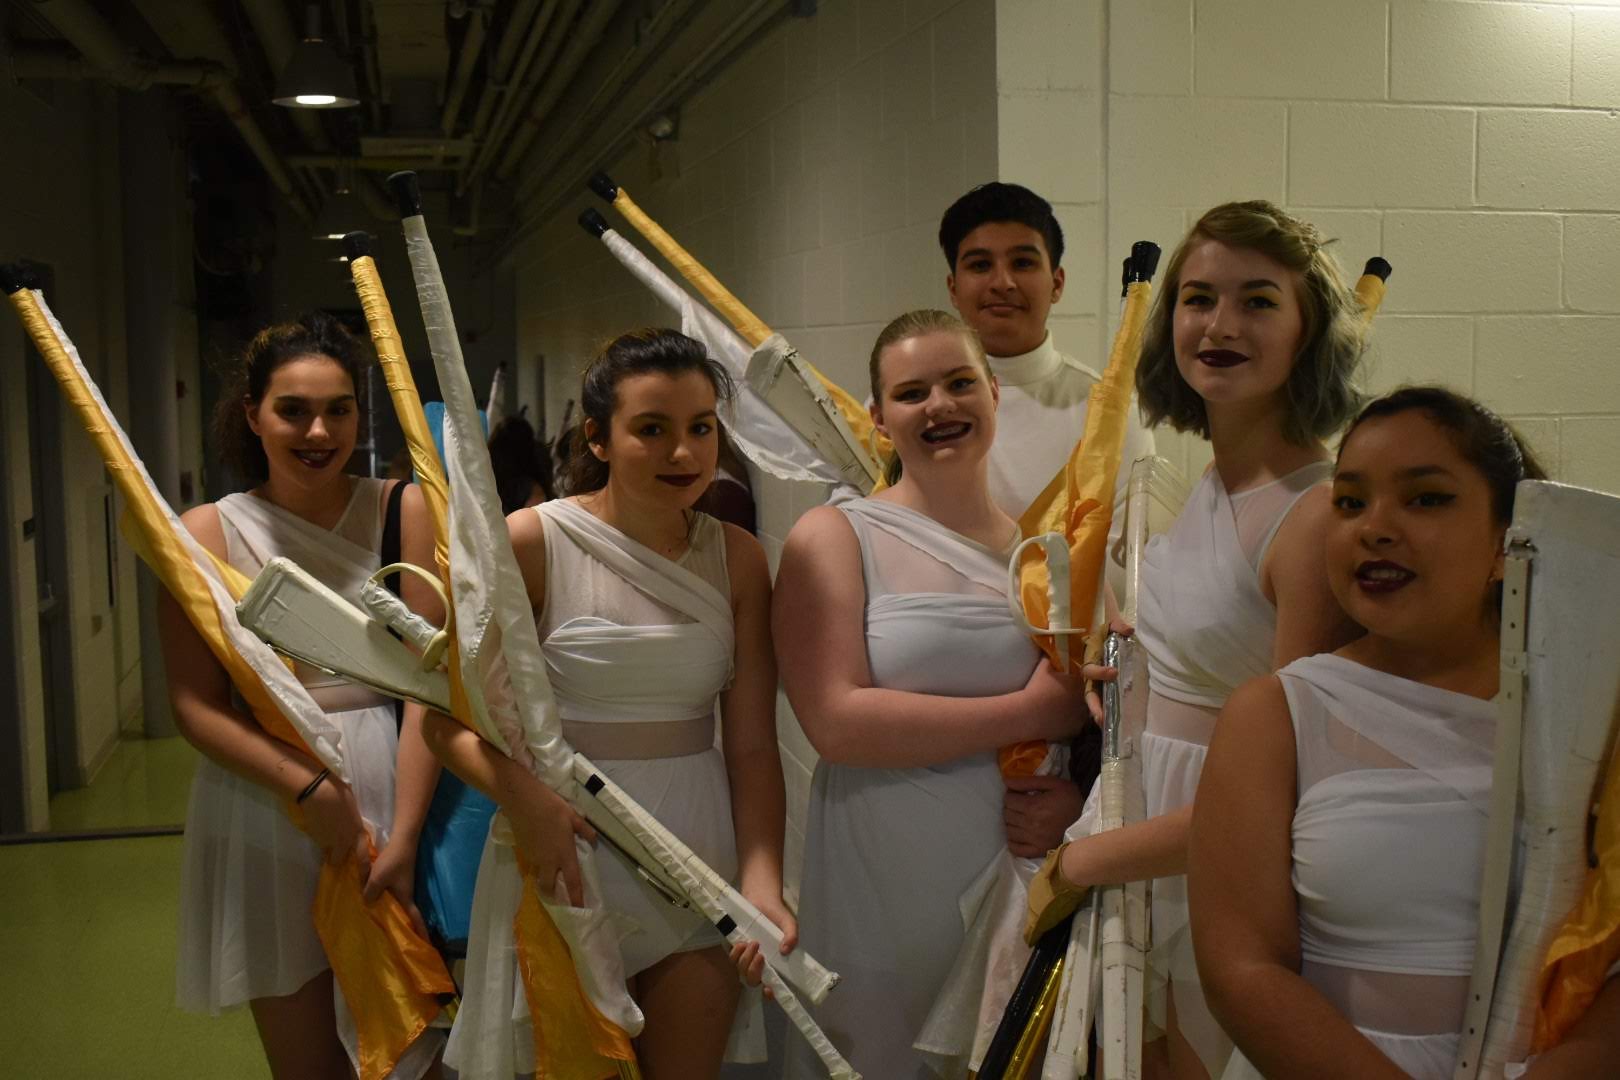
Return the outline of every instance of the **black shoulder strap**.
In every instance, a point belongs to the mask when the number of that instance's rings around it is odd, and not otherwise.
[[[387,499],[380,553],[381,565],[385,566],[400,562],[401,526],[401,504],[403,493],[409,481],[401,480],[394,485]],[[384,578],[384,586],[396,596],[400,595],[401,581],[397,572]],[[396,722],[396,731],[402,728],[403,712],[403,702],[395,698],[393,702]]]
[[[385,566],[400,562],[401,528],[400,520],[402,496],[408,481],[401,480],[395,484],[389,494],[386,506],[380,553],[381,565]],[[400,595],[400,575],[396,573],[385,578],[384,585],[396,595]]]

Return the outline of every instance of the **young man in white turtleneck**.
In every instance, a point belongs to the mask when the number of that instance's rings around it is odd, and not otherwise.
[[[952,303],[965,322],[977,331],[1000,387],[996,440],[989,456],[989,493],[1006,513],[1018,519],[1064,465],[1084,431],[1089,389],[1100,377],[1096,370],[1059,351],[1047,324],[1048,313],[1062,295],[1065,277],[1061,264],[1064,237],[1049,202],[1021,185],[993,182],[976,187],[957,200],[943,215],[938,237],[950,271],[946,280]],[[1062,842],[1064,829],[1079,817],[1085,794],[1065,776],[1021,779],[1006,794],[1005,809],[1009,847],[1014,855],[1039,858]],[[1121,534],[1130,462],[1153,453],[1153,440],[1132,408],[1116,488],[1113,540]]]

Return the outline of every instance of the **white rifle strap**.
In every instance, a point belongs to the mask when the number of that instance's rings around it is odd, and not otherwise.
[[[1500,685],[1497,699],[1498,715],[1490,812],[1480,898],[1479,930],[1454,1080],[1476,1080],[1504,942],[1504,930],[1514,851],[1522,755],[1529,578],[1535,552],[1532,544],[1510,536],[1504,566],[1500,640]]]

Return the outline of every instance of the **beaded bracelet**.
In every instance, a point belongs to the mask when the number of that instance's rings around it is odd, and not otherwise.
[[[302,804],[320,785],[329,776],[329,769],[323,767],[295,800],[295,804]]]

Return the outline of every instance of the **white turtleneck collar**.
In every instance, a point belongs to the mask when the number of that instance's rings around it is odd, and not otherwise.
[[[1063,361],[1054,344],[1049,330],[1040,344],[1034,350],[1015,356],[989,356],[988,361],[992,371],[1003,386],[1025,386],[1041,382],[1052,377],[1062,365]]]

